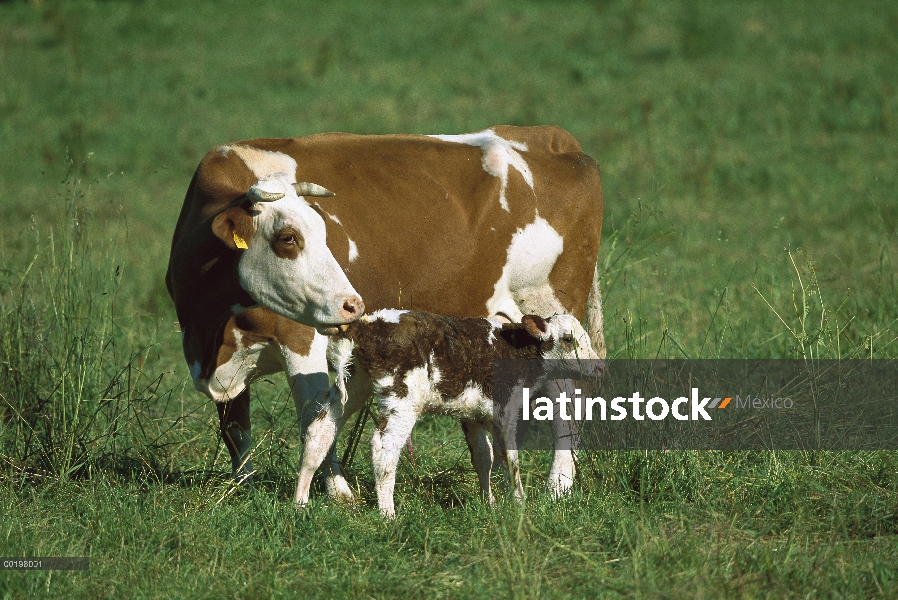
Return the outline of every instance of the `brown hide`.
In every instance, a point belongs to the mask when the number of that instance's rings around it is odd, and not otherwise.
[[[470,384],[476,384],[488,397],[492,398],[494,361],[511,359],[540,360],[553,346],[553,340],[541,340],[529,333],[524,324],[512,323],[497,329],[487,320],[480,318],[460,318],[417,311],[401,314],[397,324],[379,319],[356,321],[338,336],[354,341],[353,368],[361,368],[373,381],[392,376],[393,384],[378,392],[385,397],[391,395],[403,398],[408,396],[407,375],[413,369],[427,366],[439,369],[440,377],[435,387],[444,400],[458,397]]]

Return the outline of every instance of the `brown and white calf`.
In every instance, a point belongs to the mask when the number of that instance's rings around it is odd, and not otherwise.
[[[498,457],[517,501],[523,500],[524,492],[521,481],[517,449],[506,441],[514,439],[522,405],[494,395],[494,361],[514,359],[545,362],[550,359],[577,359],[577,370],[565,376],[594,377],[601,365],[584,328],[572,314],[557,314],[547,319],[526,314],[520,323],[506,323],[484,318],[460,318],[418,311],[380,310],[349,325],[329,342],[328,355],[338,375],[328,394],[328,405],[311,425],[302,460],[296,499],[301,505],[307,503],[311,479],[348,417],[362,408],[372,393],[376,396],[380,417],[372,439],[372,460],[380,511],[387,516],[394,516],[393,488],[399,455],[418,418],[425,413],[460,418],[484,497],[494,502],[489,480],[494,455],[487,433],[492,428]],[[551,374],[545,369],[531,371],[528,380],[517,383],[537,389],[546,385]],[[555,435],[573,435],[569,420],[564,425]]]

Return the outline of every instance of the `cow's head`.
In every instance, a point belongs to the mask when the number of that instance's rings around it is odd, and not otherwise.
[[[332,196],[333,193],[318,185],[305,182],[292,184],[285,174],[275,174],[260,181],[249,189],[244,204],[226,209],[214,218],[212,226],[214,234],[233,250],[242,252],[237,266],[240,284],[258,304],[284,317],[315,328],[322,333],[335,333],[339,325],[355,321],[364,312],[364,304],[326,245],[326,230],[323,216],[299,196]]]

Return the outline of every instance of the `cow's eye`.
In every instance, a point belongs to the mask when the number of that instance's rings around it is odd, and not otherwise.
[[[284,258],[295,259],[304,246],[304,240],[300,233],[291,227],[285,227],[275,232],[271,239],[271,246],[277,256]]]
[[[573,342],[573,336],[571,335],[566,335],[561,338],[564,343],[568,344],[572,344]]]

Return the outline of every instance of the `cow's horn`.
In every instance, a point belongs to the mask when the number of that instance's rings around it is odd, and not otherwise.
[[[286,195],[282,193],[267,192],[256,187],[251,187],[247,194],[250,199],[256,202],[272,202],[282,198]]]
[[[320,185],[310,182],[299,182],[292,184],[299,196],[311,196],[326,197],[335,196],[335,193],[327,189]]]

